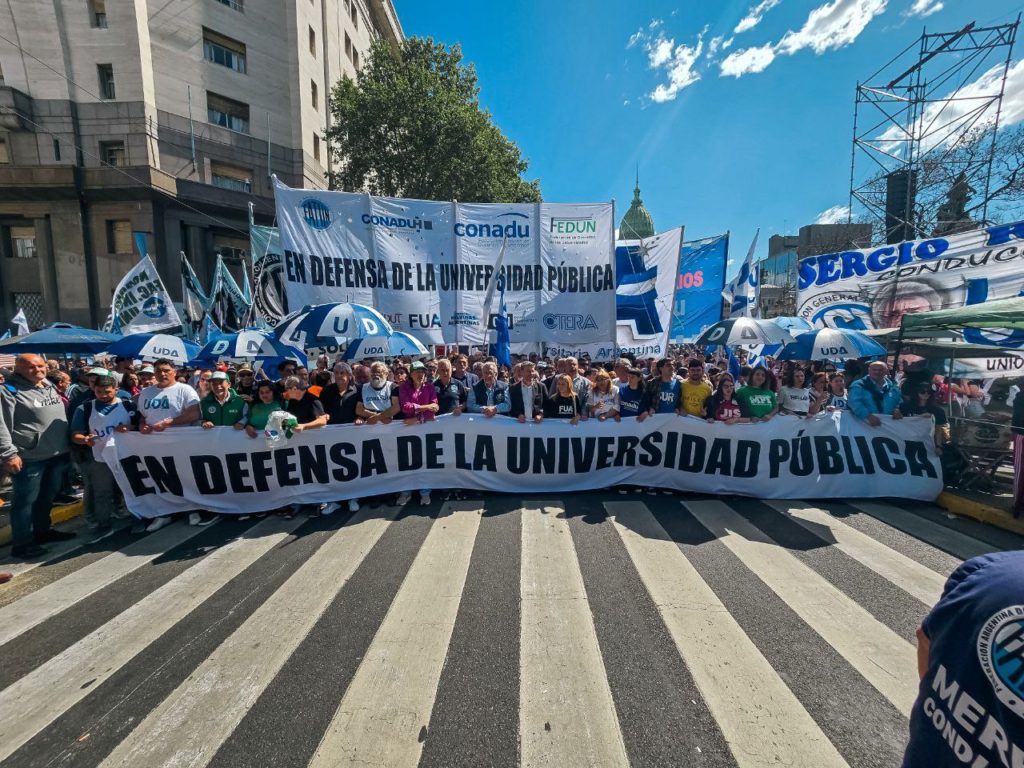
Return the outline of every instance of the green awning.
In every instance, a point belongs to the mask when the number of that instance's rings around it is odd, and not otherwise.
[[[906,331],[932,331],[970,328],[989,329],[1024,330],[1024,297],[1016,297],[952,309],[905,315],[902,320],[902,328]]]

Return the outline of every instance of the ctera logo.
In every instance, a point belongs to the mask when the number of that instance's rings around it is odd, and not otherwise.
[[[495,217],[496,223],[456,223],[454,229],[456,237],[472,238],[521,239],[530,237],[529,215],[515,212],[508,212]]]
[[[585,315],[581,314],[558,314],[548,313],[543,316],[542,320],[543,326],[549,330],[569,331],[598,328],[595,318],[590,314]]]
[[[316,230],[325,230],[329,228],[331,224],[331,216],[330,211],[327,205],[321,201],[315,198],[305,198],[300,205],[304,219],[308,226]]]

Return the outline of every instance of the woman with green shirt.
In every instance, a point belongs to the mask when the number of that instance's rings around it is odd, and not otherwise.
[[[779,409],[776,393],[770,388],[767,369],[759,367],[752,372],[750,378],[750,383],[740,388],[736,394],[741,404],[746,405],[753,422],[762,421],[767,421],[777,413]]]
[[[285,410],[281,402],[276,399],[277,392],[275,384],[269,381],[261,381],[257,388],[255,398],[249,406],[248,424],[244,427],[249,437],[254,438],[265,429],[269,418],[272,413],[279,410]]]

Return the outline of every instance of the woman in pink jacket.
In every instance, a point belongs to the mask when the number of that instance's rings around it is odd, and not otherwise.
[[[439,408],[436,388],[426,375],[426,367],[422,362],[416,361],[410,366],[409,377],[401,382],[398,391],[399,403],[405,424],[413,425],[433,420]],[[431,489],[423,489],[419,491],[421,505],[429,505]],[[404,490],[395,502],[401,506],[411,501],[411,494]]]

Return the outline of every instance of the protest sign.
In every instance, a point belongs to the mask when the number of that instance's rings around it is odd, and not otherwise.
[[[180,319],[168,293],[150,257],[145,255],[118,283],[113,296],[110,315],[105,324],[105,328],[116,333],[129,334],[154,332],[181,325]]]
[[[399,423],[383,426],[335,426],[305,431],[272,445],[233,429],[174,428],[155,434],[118,433],[105,453],[132,512],[146,518],[195,509],[238,514],[270,510],[289,504],[319,503],[424,488],[460,488],[511,493],[563,493],[626,484],[780,499],[898,496],[905,499],[933,500],[943,488],[930,417],[884,419],[876,429],[838,411],[803,420],[781,415],[768,422],[745,425],[712,424],[689,416],[659,415],[645,420],[587,421],[574,426],[559,420],[522,424],[510,418],[462,415],[411,426]]]

